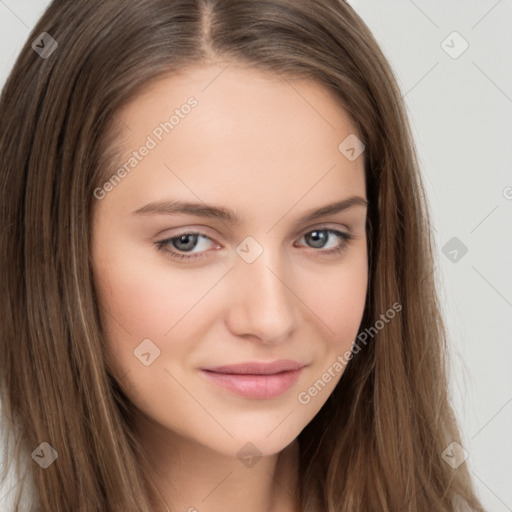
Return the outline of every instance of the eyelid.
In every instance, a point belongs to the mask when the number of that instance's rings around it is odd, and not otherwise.
[[[327,222],[321,223],[318,222],[316,223],[296,231],[292,238],[296,238],[297,236],[301,236],[315,230],[328,230],[330,229],[338,231],[343,231],[351,235],[352,231],[348,225],[340,225],[339,223]]]

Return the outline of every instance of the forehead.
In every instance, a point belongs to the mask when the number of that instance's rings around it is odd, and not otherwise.
[[[141,202],[163,200],[172,196],[195,201],[203,199],[219,204],[224,203],[239,211],[245,206],[283,201],[290,206],[305,196],[304,208],[317,205],[320,199],[325,204],[353,195],[364,195],[364,154],[352,162],[339,150],[340,143],[355,132],[352,122],[331,91],[313,80],[294,80],[264,73],[254,69],[230,64],[194,68],[161,77],[147,86],[116,114],[122,125],[121,135],[118,141],[123,161],[116,164],[126,163],[132,153],[145,145],[151,147],[116,188],[115,196],[130,200],[134,208],[142,206]]]
[[[200,108],[194,108],[194,118],[207,128],[212,127],[227,131],[231,128],[240,126],[242,122],[257,122],[260,128],[285,125],[289,131],[304,129],[311,134],[321,128],[337,131],[344,128],[349,129],[352,134],[356,129],[333,91],[315,80],[300,78],[291,78],[242,65],[230,63],[189,68],[163,75],[145,85],[117,114],[117,119],[121,118],[125,127],[130,131],[134,126],[149,129],[155,121],[160,122],[166,119],[192,96],[197,99]],[[151,125],[144,125],[147,120]]]

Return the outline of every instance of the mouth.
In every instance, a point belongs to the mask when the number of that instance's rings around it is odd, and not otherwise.
[[[217,366],[219,367],[201,369],[200,373],[206,377],[209,381],[214,383],[220,387],[247,398],[258,399],[269,399],[281,395],[290,389],[297,381],[305,365],[296,361],[286,360],[281,360],[270,363],[252,362],[233,365]]]

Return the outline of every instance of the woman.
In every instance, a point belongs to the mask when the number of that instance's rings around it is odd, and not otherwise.
[[[8,435],[18,434],[12,458],[31,478],[34,489],[16,486],[29,507],[44,511],[170,510],[209,511],[238,507],[248,511],[427,511],[483,510],[474,493],[465,463],[448,464],[442,454],[461,439],[447,395],[445,336],[434,281],[429,219],[415,152],[399,89],[390,67],[365,24],[348,4],[339,0],[305,1],[110,0],[102,3],[58,1],[51,3],[19,56],[1,97],[2,273],[1,391]]]

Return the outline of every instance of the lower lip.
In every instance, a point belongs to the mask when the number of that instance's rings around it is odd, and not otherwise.
[[[296,383],[303,368],[297,370],[282,372],[277,374],[267,375],[255,375],[218,373],[205,370],[200,370],[206,377],[220,386],[244,397],[258,399],[267,399],[279,396],[284,393]]]

